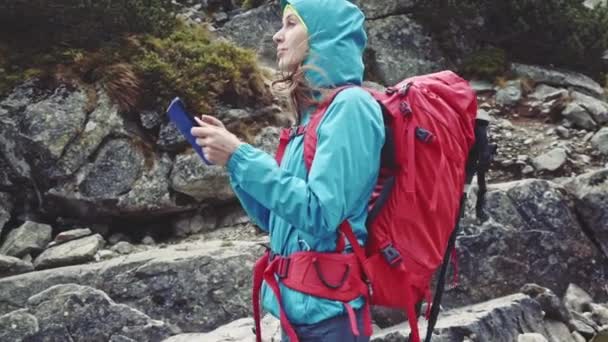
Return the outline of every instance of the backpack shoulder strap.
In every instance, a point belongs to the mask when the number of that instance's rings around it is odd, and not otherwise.
[[[354,85],[346,85],[333,89],[331,92],[311,115],[311,119],[307,125],[304,137],[304,159],[307,171],[310,171],[316,150],[318,138],[317,131],[318,127],[324,116],[328,108],[338,94],[339,93],[347,88],[354,87]]]

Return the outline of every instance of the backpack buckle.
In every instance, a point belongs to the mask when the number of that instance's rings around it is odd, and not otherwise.
[[[385,259],[390,266],[393,267],[399,264],[402,260],[401,254],[399,252],[390,242],[388,245],[384,247],[381,251]]]
[[[415,135],[417,139],[424,143],[428,143],[432,140],[434,135],[429,131],[425,129],[420,127],[416,127],[415,130]]]
[[[289,268],[290,262],[290,258],[281,257],[277,262],[278,263],[276,273],[279,279],[283,279],[287,277],[288,275]]]

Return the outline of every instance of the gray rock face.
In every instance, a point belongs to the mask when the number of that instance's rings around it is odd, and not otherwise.
[[[519,77],[527,77],[538,83],[544,83],[549,85],[567,88],[569,87],[573,87],[589,93],[594,96],[600,98],[604,95],[604,90],[599,84],[583,74],[537,66],[514,63],[511,66],[511,71]]]
[[[527,333],[543,331],[543,313],[538,303],[524,295],[516,294],[478,304],[448,311],[440,315],[433,334],[433,341],[448,342],[484,340],[485,341],[508,342],[517,341],[518,336],[522,333]],[[402,341],[406,339],[409,333],[409,325],[405,323],[395,327],[386,329],[376,332],[372,338],[371,342],[385,342]],[[419,325],[421,338],[425,335],[426,329],[425,322]]]
[[[274,155],[278,146],[280,133],[280,129],[276,127],[266,127],[254,138],[254,144],[255,146],[272,155]]]
[[[0,255],[0,278],[23,273],[29,272],[35,270],[31,262],[27,262],[15,257]]]
[[[263,251],[255,242],[235,242],[225,245],[220,241],[203,243],[183,244],[162,249],[133,254],[103,262],[85,265],[71,266],[29,273],[0,279],[0,314],[4,314],[24,307],[31,296],[54,285],[72,283],[94,287],[105,292],[118,303],[124,304],[146,313],[150,317],[179,327],[184,332],[204,332],[212,330],[223,324],[250,315],[251,272],[254,261]]]
[[[364,13],[367,20],[371,20],[390,15],[393,15],[397,13],[402,14],[411,11],[413,8],[419,1],[415,0],[391,0],[383,1],[355,0],[354,3],[357,4]]]
[[[0,254],[11,256],[20,257],[33,252],[34,253],[40,252],[51,240],[52,227],[48,225],[28,221],[16,229],[12,230],[7,236],[0,250]]]
[[[110,141],[101,149],[92,167],[87,174],[83,182],[79,184],[79,189],[84,196],[95,198],[111,198],[129,191],[142,171],[144,160],[143,154],[133,144],[126,140],[120,139]]]
[[[123,119],[119,116],[117,107],[111,103],[106,93],[101,91],[97,93],[98,100],[96,108],[92,113],[88,115],[88,120],[83,124],[80,132],[68,145],[64,154],[61,158],[58,164],[58,171],[54,176],[62,176],[71,175],[86,163],[88,158],[93,154],[107,136],[111,133],[123,132]]]
[[[92,235],[92,231],[88,228],[81,228],[77,229],[74,229],[66,231],[60,233],[55,237],[53,241],[57,244],[63,243],[66,242],[84,237],[91,235]]]
[[[174,190],[192,197],[199,201],[215,199],[224,200],[234,198],[234,194],[230,186],[226,172],[223,167],[211,165],[207,166],[196,153],[178,155],[171,173],[171,186]]]
[[[442,303],[449,307],[481,301],[515,292],[526,283],[535,283],[553,290],[558,296],[562,296],[572,279],[576,279],[578,284],[592,295],[601,298],[607,296],[601,287],[608,271],[608,263],[602,254],[585,234],[578,221],[575,211],[575,205],[565,190],[556,184],[540,180],[524,180],[494,186],[488,193],[485,209],[490,219],[482,225],[471,222],[470,218],[463,220],[462,233],[457,240],[457,248],[459,255],[459,286],[446,292]],[[471,202],[468,207],[475,205]]]
[[[443,68],[444,61],[429,35],[408,15],[398,15],[367,22],[368,42],[368,56],[367,61],[372,72],[383,84],[390,85],[395,84],[406,77],[438,71]]]
[[[9,194],[2,192],[0,192],[0,236],[2,236],[2,232],[5,224],[10,220],[11,216],[11,212],[13,209],[13,204]]]
[[[576,197],[576,211],[581,219],[585,229],[592,238],[595,243],[600,247],[605,256],[608,256],[608,168],[602,170],[588,173],[577,177],[565,185]]]
[[[608,155],[608,127],[604,127],[601,129],[592,137],[591,142],[592,146],[602,154],[604,155]]]
[[[608,122],[608,103],[597,99],[594,97],[584,94],[580,92],[574,91],[571,95],[573,99],[573,103],[577,103],[582,107],[590,114],[594,121],[600,125],[602,125]]]
[[[5,315],[0,316],[0,340],[2,341],[13,342],[22,341],[35,335],[39,330],[39,326],[36,317],[28,313],[26,309],[15,311]]]
[[[208,333],[197,333],[181,334],[173,336],[162,342],[196,342],[203,341],[226,342],[247,342],[252,341],[253,337],[252,330],[255,326],[252,318],[242,318],[220,327]],[[261,324],[263,341],[280,341],[281,337],[280,324],[279,320],[270,315],[267,315],[262,318]]]
[[[50,288],[29,298],[27,304],[27,309],[15,311],[0,317],[0,326],[9,326],[7,330],[1,329],[0,338],[4,334],[11,339],[2,341],[20,341],[30,338],[34,341],[48,342],[55,341],[119,341],[113,337],[117,335],[121,338],[128,338],[128,341],[159,341],[177,332],[160,321],[153,320],[141,312],[122,304],[117,304],[103,292],[92,288],[73,284],[62,284]]]
[[[562,116],[572,122],[576,127],[584,129],[591,130],[595,128],[597,124],[591,115],[584,106],[577,102],[570,102],[562,112]]]
[[[522,96],[522,88],[521,81],[518,80],[508,81],[504,88],[500,88],[496,93],[496,103],[501,106],[513,106],[517,104],[521,100]]]
[[[567,157],[566,151],[562,148],[556,148],[552,150],[537,157],[533,159],[533,163],[536,169],[542,171],[555,171],[559,169],[566,163]]]
[[[34,265],[36,269],[40,269],[85,263],[93,260],[96,253],[105,243],[101,235],[97,234],[83,238],[70,241],[47,249],[34,260]]]
[[[276,49],[272,40],[272,36],[281,28],[281,18],[279,6],[274,5],[264,5],[247,12],[237,15],[229,21],[219,30],[219,34],[226,37],[236,43],[240,46],[256,50],[262,61],[268,65],[276,65]]]

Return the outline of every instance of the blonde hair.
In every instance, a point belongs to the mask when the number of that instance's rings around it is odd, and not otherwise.
[[[306,78],[306,71],[315,71],[327,78],[326,74],[322,69],[311,64],[306,65],[299,65],[295,71],[289,72],[278,71],[278,78],[272,82],[272,91],[278,96],[286,99],[290,110],[296,119],[296,123],[299,124],[301,119],[301,113],[305,110],[311,107],[321,105],[331,90],[326,88],[312,86]]]

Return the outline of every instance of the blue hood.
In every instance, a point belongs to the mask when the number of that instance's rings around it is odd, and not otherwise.
[[[367,40],[367,36],[364,27],[364,15],[358,7],[346,0],[281,0],[282,11],[288,3],[298,12],[308,29],[310,52],[303,64],[321,69],[323,72],[308,69],[306,76],[310,84],[317,87],[329,88],[346,84],[361,85],[364,70],[363,55]]]

